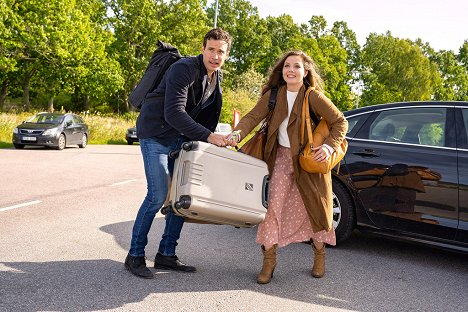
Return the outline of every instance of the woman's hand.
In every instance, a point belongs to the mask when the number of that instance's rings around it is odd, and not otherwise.
[[[328,147],[328,146],[322,144],[322,145],[319,146],[311,149],[314,151],[314,160],[321,162],[326,162],[331,155],[332,153]]]
[[[226,143],[227,141],[227,146],[236,147],[240,140],[240,130],[238,131],[234,131],[227,135],[225,137]]]

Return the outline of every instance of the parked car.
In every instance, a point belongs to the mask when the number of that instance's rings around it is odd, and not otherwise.
[[[12,140],[14,147],[18,149],[22,149],[27,145],[35,145],[52,147],[61,150],[70,145],[76,144],[81,148],[86,148],[88,141],[88,127],[80,116],[69,113],[64,114],[60,113],[47,113],[46,112],[36,114],[21,124],[14,128]]]
[[[352,110],[344,113],[350,123],[347,137],[349,147],[338,174],[333,171],[334,211],[334,218],[337,240],[342,241],[348,238],[354,228],[381,234],[390,237],[468,252],[468,102],[405,102],[371,106]]]
[[[132,127],[128,129],[127,128],[126,136],[126,140],[128,145],[132,145],[134,142],[138,142],[139,141],[136,133],[136,127]],[[230,125],[226,123],[218,123],[214,133],[216,133],[224,135],[229,134],[233,131]]]
[[[131,145],[136,142],[139,142],[139,140],[136,133],[136,127],[132,127],[128,129],[127,128],[126,135],[126,140],[128,145]]]

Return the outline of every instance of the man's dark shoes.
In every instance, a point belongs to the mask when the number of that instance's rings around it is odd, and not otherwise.
[[[177,256],[165,256],[158,252],[155,258],[155,262],[154,266],[156,269],[171,270],[186,272],[196,272],[196,268],[195,267],[186,265],[179,260]]]
[[[146,266],[145,256],[137,256],[136,257],[129,255],[128,254],[125,260],[125,268],[135,275],[142,278],[150,279],[154,278],[154,275]]]

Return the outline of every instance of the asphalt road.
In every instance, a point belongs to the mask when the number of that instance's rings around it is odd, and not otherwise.
[[[238,229],[228,226],[186,224],[179,242],[178,255],[184,261],[199,268],[197,274],[157,271],[155,279],[147,280],[136,278],[123,268],[123,262],[128,250],[133,221],[146,189],[139,146],[90,146],[84,149],[70,148],[60,151],[38,148],[19,150],[0,148],[0,311],[285,311],[468,311],[468,258],[464,255],[355,233],[349,241],[334,248],[327,248],[326,276],[321,279],[312,279],[310,272],[312,257],[311,246],[304,244],[294,244],[279,250],[277,267],[272,283],[258,286],[255,281],[262,259],[260,249],[255,243],[256,229]],[[154,222],[147,251],[148,265],[152,265],[158,243],[163,230],[164,218],[158,217]]]

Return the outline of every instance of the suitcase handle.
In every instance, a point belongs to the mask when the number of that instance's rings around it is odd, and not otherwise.
[[[268,204],[269,188],[269,176],[267,175],[265,175],[263,180],[262,187],[262,203],[265,208],[268,208]]]

